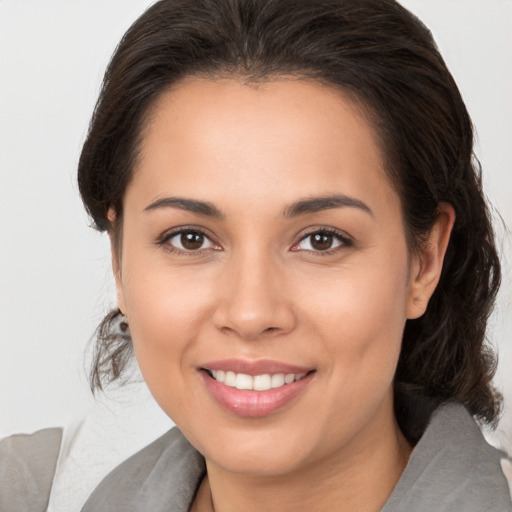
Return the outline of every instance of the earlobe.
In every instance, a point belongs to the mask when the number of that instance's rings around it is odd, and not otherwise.
[[[440,203],[438,206],[438,215],[425,244],[415,256],[411,268],[409,287],[409,294],[407,308],[407,319],[413,319],[421,317],[424,313],[427,307],[429,301],[439,281],[442,271],[444,258],[448,245],[451,233],[455,220],[455,213],[453,207],[447,203]]]
[[[121,260],[120,247],[118,247],[113,233],[113,228],[116,218],[116,214],[113,208],[109,208],[107,217],[110,223],[109,237],[110,239],[112,268],[115,280],[117,303],[118,307],[123,315],[126,315],[126,310],[122,283],[121,268]]]

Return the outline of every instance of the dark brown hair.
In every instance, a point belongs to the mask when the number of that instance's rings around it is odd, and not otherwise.
[[[185,76],[198,75],[214,78],[232,76],[249,81],[263,81],[284,75],[311,78],[340,89],[364,105],[371,115],[385,155],[387,170],[400,195],[411,250],[419,247],[434,223],[439,202],[451,203],[457,216],[440,281],[423,317],[407,321],[395,380],[397,389],[414,391],[438,403],[452,399],[466,405],[471,413],[488,423],[496,419],[501,401],[490,385],[496,361],[485,343],[486,324],[500,282],[500,270],[489,213],[482,191],[479,165],[473,154],[473,130],[465,105],[428,29],[409,12],[393,0],[161,0],[148,9],[125,34],[108,67],[79,163],[78,182],[84,203],[97,228],[119,238],[123,207],[123,196],[133,172],[146,117],[158,97]],[[118,335],[111,329],[118,312],[108,315],[98,331],[95,359],[91,379],[93,389],[120,376],[132,347],[129,335]],[[111,206],[117,214],[117,225],[111,226],[106,213]]]

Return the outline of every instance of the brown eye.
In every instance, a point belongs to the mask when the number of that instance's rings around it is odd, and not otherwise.
[[[296,251],[323,252],[343,247],[349,247],[353,244],[349,239],[336,232],[332,232],[329,230],[319,230],[303,237],[298,244],[296,244],[291,250]]]
[[[180,236],[180,241],[183,248],[189,250],[195,250],[200,249],[204,242],[204,235],[200,233],[194,232],[188,233],[182,233]]]
[[[205,249],[216,249],[219,247],[211,241],[210,238],[200,231],[191,230],[185,231],[178,232],[168,238],[166,242],[172,248],[182,252],[198,252]]]
[[[334,238],[332,234],[322,233],[318,233],[311,236],[311,246],[316,250],[320,251],[327,250],[331,248],[333,244]]]

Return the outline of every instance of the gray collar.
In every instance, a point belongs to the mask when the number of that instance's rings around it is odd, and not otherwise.
[[[479,428],[463,406],[456,404],[445,404],[434,411],[427,428],[411,455],[408,465],[381,512],[510,512],[512,508],[507,483],[500,468],[500,453],[486,443]],[[174,428],[119,466],[100,483],[83,508],[82,512],[112,512],[122,510],[126,512],[187,512],[205,471],[204,459],[188,442],[178,429]]]
[[[461,404],[450,403],[441,406],[433,412],[426,430],[413,451],[408,464],[396,486],[381,512],[485,512],[511,512],[512,508],[507,481],[502,472],[500,463],[501,453],[486,443],[480,429],[465,408]]]

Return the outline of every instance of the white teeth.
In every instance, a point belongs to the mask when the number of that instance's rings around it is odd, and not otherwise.
[[[240,390],[249,390],[253,389],[253,377],[250,376],[245,374],[236,374],[235,385],[236,388]]]
[[[271,381],[271,377],[268,373],[263,375],[258,375],[253,378],[254,382],[253,389],[257,391],[263,391],[268,390],[272,388]]]
[[[285,378],[284,374],[280,373],[281,374],[273,374],[271,380],[272,388],[277,388],[283,386],[285,383]]]
[[[293,374],[287,374],[284,378],[284,382],[287,384],[293,383],[295,379],[295,375]]]
[[[282,373],[272,374],[265,374],[253,376],[241,373],[235,373],[231,371],[215,370],[210,370],[212,377],[216,380],[230,387],[234,387],[241,390],[247,390],[264,391],[280,387],[287,384],[290,384],[303,378],[307,373],[293,374],[286,374]]]
[[[231,371],[227,371],[225,374],[224,384],[231,387],[236,387],[236,375],[235,373]]]

